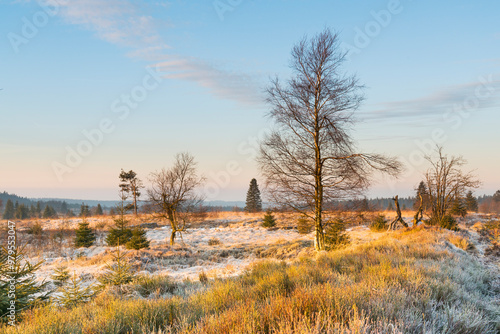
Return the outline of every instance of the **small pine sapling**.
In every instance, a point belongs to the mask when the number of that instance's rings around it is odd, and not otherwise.
[[[134,228],[131,232],[132,236],[129,241],[125,244],[127,249],[133,249],[138,250],[140,249],[149,247],[150,242],[149,241],[146,237],[146,232],[143,228],[137,227],[138,228]]]
[[[68,280],[70,277],[70,275],[68,271],[66,266],[58,266],[54,271],[54,272],[51,276],[51,278],[56,286],[59,287],[63,286]]]
[[[75,246],[76,248],[83,247],[87,248],[93,245],[96,239],[96,237],[94,233],[90,228],[88,223],[85,218],[83,218],[81,223],[79,223],[79,227],[76,231]]]
[[[132,272],[131,266],[123,254],[120,250],[118,246],[116,251],[113,255],[113,264],[107,264],[105,268],[106,272],[98,278],[98,280],[102,286],[110,285],[115,286],[119,288],[121,293],[123,286],[124,285],[129,283],[133,280],[134,276]]]
[[[5,322],[16,322],[8,317],[10,313],[9,308],[13,300],[15,304],[15,310],[26,310],[46,301],[49,299],[50,292],[44,292],[48,283],[44,281],[38,283],[35,278],[35,273],[42,265],[43,261],[33,264],[26,260],[25,255],[25,246],[15,247],[9,250],[5,247],[1,245],[0,250],[0,323]],[[12,288],[12,282],[15,282],[14,294]],[[16,314],[16,319],[19,319],[20,314]]]
[[[74,273],[69,283],[65,286],[60,288],[61,294],[57,299],[57,302],[61,305],[65,307],[70,308],[82,303],[88,302],[94,296],[95,292],[93,291],[91,286],[84,287],[81,280],[77,278]]]
[[[271,228],[276,226],[276,220],[272,213],[272,212],[269,208],[266,212],[265,217],[264,215],[262,226],[266,228]]]
[[[325,232],[325,244],[327,250],[332,250],[344,247],[350,243],[350,239],[349,235],[345,233],[346,230],[344,221],[338,217],[332,221],[328,221],[326,225]]]

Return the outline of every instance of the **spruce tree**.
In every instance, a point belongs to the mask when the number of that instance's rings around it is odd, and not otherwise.
[[[126,208],[123,202],[127,199],[127,195],[123,189],[120,192],[121,202],[116,208],[119,214],[119,216],[114,220],[115,224],[115,227],[111,229],[109,233],[106,238],[106,243],[110,246],[116,246],[123,245],[130,241],[132,237],[132,230],[127,227],[129,221],[125,218]]]
[[[6,204],[6,206],[3,215],[3,219],[13,219],[14,217],[15,212],[14,209],[14,205],[12,201],[12,200],[9,199]]]
[[[466,207],[467,211],[476,212],[478,212],[478,202],[476,198],[473,195],[472,191],[469,191],[466,196],[465,203],[466,201]]]
[[[68,271],[66,266],[58,266],[54,271],[54,273],[50,276],[53,281],[55,285],[59,287],[64,285],[68,280],[70,277],[70,275]]]
[[[262,226],[268,228],[274,227],[276,225],[276,221],[270,209],[269,208],[266,212],[266,213],[263,220]]]
[[[249,188],[247,192],[246,203],[245,211],[250,212],[258,212],[262,211],[262,202],[259,189],[257,183],[257,179],[253,178],[250,183]]]
[[[41,207],[41,203],[39,200],[37,203],[36,210],[37,216],[35,217],[40,218],[42,213]]]
[[[89,227],[89,223],[84,219],[83,219],[78,228],[76,231],[75,246],[76,248],[83,247],[87,248],[93,245],[96,239],[96,237],[94,233]]]
[[[76,278],[74,273],[69,283],[66,285],[60,288],[61,294],[57,299],[58,303],[63,306],[69,308],[73,307],[81,303],[88,302],[95,294],[92,290],[92,286],[84,287],[81,280]]]
[[[56,212],[51,206],[47,205],[46,206],[42,215],[43,218],[53,218],[57,216],[57,214]]]
[[[138,250],[140,249],[149,247],[149,242],[147,238],[146,237],[146,233],[144,229],[139,227],[132,229],[132,236],[129,241],[125,244],[127,249],[133,249]]]
[[[123,285],[129,283],[133,280],[134,276],[130,265],[124,255],[120,250],[118,246],[116,251],[113,255],[113,264],[106,264],[106,272],[98,278],[98,280],[102,286],[109,285],[116,286],[120,288],[120,292]]]
[[[23,204],[19,204],[21,205],[18,205],[15,211],[15,218],[18,219],[24,219],[29,218],[29,209]]]
[[[89,206],[84,204],[85,203],[82,203],[80,211],[80,217],[86,217],[90,216],[90,213]]]
[[[98,204],[96,208],[95,214],[99,216],[103,215],[103,210],[100,204]]]
[[[420,196],[422,196],[422,199],[423,203],[422,203],[424,212],[428,207],[429,201],[429,195],[427,187],[424,181],[421,181],[418,186],[416,190],[416,199],[414,203],[414,210],[418,210],[420,206]]]
[[[467,208],[464,200],[458,196],[455,196],[449,212],[452,215],[458,216],[465,217],[467,213]]]
[[[19,312],[30,308],[41,302],[46,301],[49,297],[50,292],[44,292],[47,282],[44,281],[40,283],[35,280],[35,273],[43,263],[43,261],[33,264],[26,260],[25,255],[25,246],[20,246],[8,250],[2,246],[0,248],[0,322],[8,322],[12,320],[11,313],[11,301],[14,301],[15,319],[19,318]],[[10,284],[15,281],[14,285]]]
[[[68,210],[68,207],[66,202],[64,201],[63,200],[61,207],[61,211],[60,211],[63,215],[67,214]]]

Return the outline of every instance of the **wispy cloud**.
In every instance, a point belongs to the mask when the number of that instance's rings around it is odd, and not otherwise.
[[[260,104],[263,100],[260,94],[259,80],[256,76],[229,70],[216,66],[207,61],[194,57],[189,57],[176,55],[174,49],[163,40],[157,28],[157,23],[153,17],[141,13],[140,2],[133,2],[126,0],[47,0],[53,5],[59,7],[59,14],[67,23],[81,26],[93,32],[101,39],[113,44],[131,49],[127,52],[127,56],[151,62],[165,73],[165,78],[176,80],[183,80],[193,82],[208,89],[212,94],[220,98],[234,100],[246,104]]]
[[[430,121],[436,122],[443,121],[444,115],[451,112],[457,112],[461,110],[474,111],[500,105],[500,80],[496,79],[494,75],[490,75],[477,81],[450,87],[420,98],[401,101],[388,102],[374,106],[374,110],[366,112],[360,113],[359,116],[362,120],[371,121],[391,121],[405,123],[412,123],[415,127],[424,124]]]
[[[236,100],[248,104],[257,104],[263,101],[260,93],[257,79],[251,75],[228,71],[217,67],[205,61],[194,58],[187,58],[173,57],[167,61],[159,62],[156,66],[166,73],[165,78],[192,81],[208,89],[215,95],[221,98]]]

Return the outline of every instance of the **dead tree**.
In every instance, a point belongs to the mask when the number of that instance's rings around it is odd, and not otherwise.
[[[284,84],[275,78],[267,92],[267,101],[271,107],[270,116],[275,121],[276,129],[261,142],[261,149],[258,161],[263,175],[266,179],[267,194],[271,201],[296,210],[314,222],[316,236],[314,240],[315,249],[319,251],[325,249],[323,218],[324,206],[326,202],[360,195],[369,186],[372,172],[379,171],[395,176],[399,173],[401,166],[396,159],[377,154],[367,154],[356,151],[355,144],[349,132],[354,120],[353,113],[363,101],[362,87],[355,76],[346,75],[341,68],[346,56],[341,47],[338,36],[327,29],[315,37],[303,40],[292,49],[291,67],[294,75]]]
[[[419,193],[420,203],[419,207],[414,216],[413,223],[413,227],[416,227],[420,221],[421,222],[423,219],[423,198],[421,194],[420,195]]]
[[[398,198],[398,195],[396,195],[393,199],[395,203],[397,216],[393,222],[392,221],[389,227],[390,231],[391,229],[393,230],[395,229],[398,222],[401,223],[404,227],[408,227],[408,224],[403,220],[401,211]]]

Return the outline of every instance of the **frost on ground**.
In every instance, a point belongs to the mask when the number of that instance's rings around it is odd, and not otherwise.
[[[312,243],[313,235],[301,235],[296,230],[279,228],[273,229],[266,229],[260,226],[262,220],[253,218],[246,218],[239,216],[212,220],[200,227],[192,228],[183,233],[176,238],[176,244],[171,247],[169,241],[171,230],[169,226],[164,226],[146,229],[150,245],[149,249],[137,251],[127,249],[126,254],[136,273],[148,275],[168,275],[177,281],[198,279],[201,272],[206,273],[208,277],[227,277],[241,274],[247,266],[262,257],[272,257],[283,259],[294,257],[301,252],[310,252]],[[103,235],[98,240],[97,245],[87,248],[72,249],[66,246],[59,255],[54,252],[45,252],[32,261],[46,260],[36,275],[38,280],[49,279],[56,268],[62,265],[68,267],[70,274],[74,274],[88,284],[94,283],[99,275],[105,270],[105,266],[112,261],[111,255],[117,248],[105,246]],[[281,249],[284,247],[287,253],[267,253],[263,250]],[[61,222],[56,220],[49,228],[57,228]],[[70,222],[76,225],[78,220]]]
[[[263,258],[268,258],[286,261],[313,254],[313,233],[304,235],[297,232],[295,216],[278,215],[278,228],[268,229],[261,227],[262,220],[260,216],[241,213],[229,213],[218,217],[213,217],[195,225],[177,237],[175,246],[170,247],[169,242],[171,230],[169,226],[160,226],[158,221],[150,220],[132,220],[131,225],[146,222],[147,237],[150,241],[150,247],[139,251],[129,250],[125,252],[135,272],[146,275],[169,275],[174,281],[198,280],[201,272],[205,273],[210,278],[235,276],[241,274],[250,264]],[[109,247],[104,243],[107,228],[113,224],[112,220],[101,218],[87,219],[93,227],[99,229],[96,245],[89,248],[73,249],[70,236],[61,248],[39,251],[32,261],[45,260],[37,275],[38,280],[49,279],[55,268],[62,265],[68,267],[71,274],[75,274],[87,285],[95,283],[104,270],[106,265],[112,262],[112,253],[116,251],[116,247]],[[353,245],[363,244],[379,238],[385,234],[370,231],[367,226],[370,219],[348,225],[347,232]],[[70,220],[58,220],[42,221],[44,229],[75,228],[82,219],[77,218]],[[468,237],[476,244],[479,254],[484,253],[484,247],[474,229],[467,228]],[[466,228],[477,222],[483,222],[488,219],[481,216],[470,215],[464,222]],[[410,224],[412,218],[409,214],[403,218]]]

